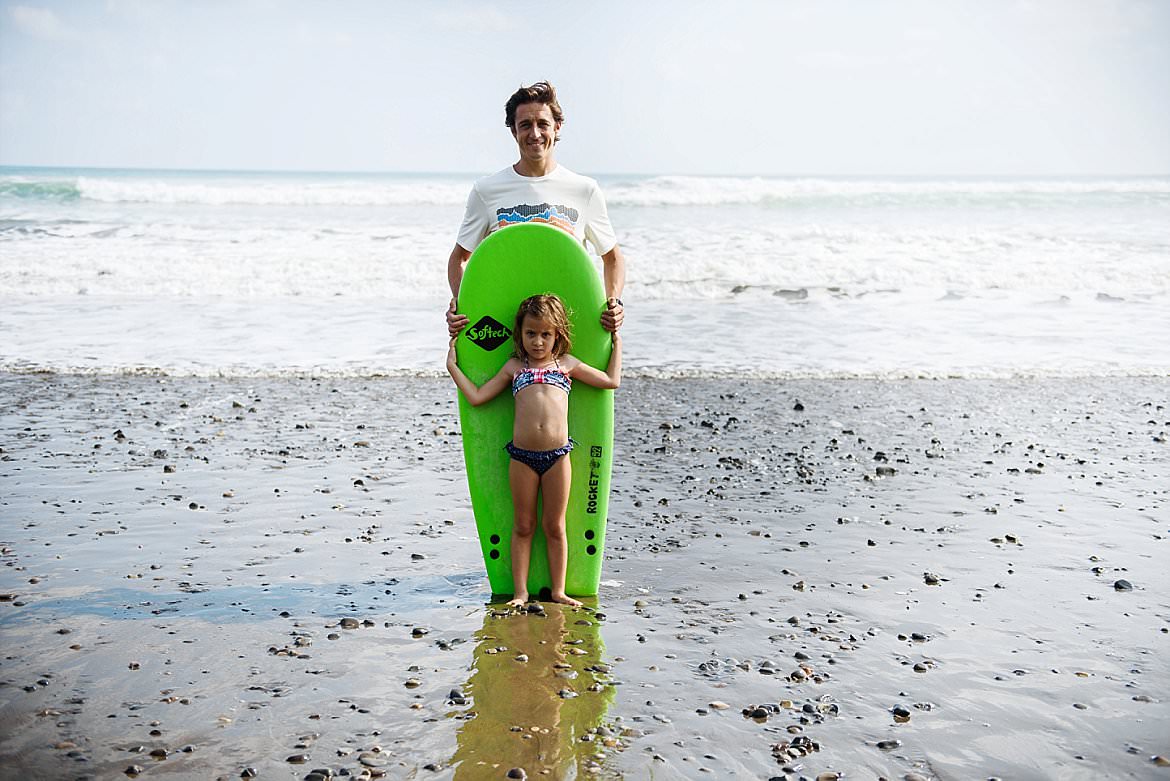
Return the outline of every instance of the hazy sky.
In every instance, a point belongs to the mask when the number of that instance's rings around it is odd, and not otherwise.
[[[192,168],[490,172],[512,161],[515,147],[503,124],[503,101],[518,85],[546,78],[557,84],[567,116],[558,159],[587,173],[872,174],[1170,174],[1170,3],[1163,0],[804,0],[540,3],[263,0],[0,0],[0,164]]]

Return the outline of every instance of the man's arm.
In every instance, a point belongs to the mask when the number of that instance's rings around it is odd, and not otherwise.
[[[452,296],[446,315],[447,324],[450,336],[455,337],[469,322],[468,318],[464,315],[456,312],[457,296],[466,264],[471,253],[456,242],[449,257],[447,274]]]
[[[601,322],[604,328],[611,332],[616,332],[622,325],[624,318],[624,306],[616,301],[621,297],[625,282],[625,260],[619,245],[615,244],[611,250],[602,255],[604,287],[607,299],[607,307],[601,316]]]
[[[453,298],[457,297],[465,267],[471,253],[456,242],[448,259],[448,267],[447,271],[449,286],[451,290]]]

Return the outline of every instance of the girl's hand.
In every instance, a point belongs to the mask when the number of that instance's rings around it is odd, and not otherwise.
[[[457,363],[455,344],[457,337],[452,337],[449,343],[449,348],[446,360],[446,364],[449,368],[456,365]]]

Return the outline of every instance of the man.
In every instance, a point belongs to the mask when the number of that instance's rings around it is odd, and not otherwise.
[[[519,160],[513,165],[476,182],[469,195],[463,222],[448,261],[448,280],[453,297],[446,314],[450,334],[453,338],[470,320],[456,310],[456,299],[466,263],[472,252],[490,232],[516,222],[541,221],[560,227],[591,246],[602,257],[604,286],[608,306],[601,316],[601,324],[612,333],[622,326],[624,309],[621,299],[625,278],[625,262],[610,223],[604,199],[595,180],[574,173],[557,163],[554,154],[564,116],[552,85],[542,81],[527,87],[522,87],[509,98],[505,108],[506,122],[518,146]]]

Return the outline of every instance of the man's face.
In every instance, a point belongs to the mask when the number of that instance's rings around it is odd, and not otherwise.
[[[534,163],[544,163],[551,155],[560,123],[556,122],[549,107],[542,103],[525,103],[517,107],[515,115],[515,123],[512,129],[513,135],[516,140],[522,158]]]

